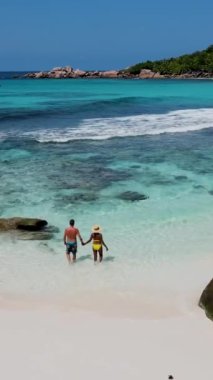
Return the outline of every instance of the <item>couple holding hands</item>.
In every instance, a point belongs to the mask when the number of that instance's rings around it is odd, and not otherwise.
[[[99,255],[99,261],[101,262],[103,258],[103,246],[105,247],[108,252],[108,248],[105,243],[103,239],[103,235],[101,234],[101,230],[100,226],[96,225],[93,226],[91,235],[88,241],[84,242],[79,231],[75,226],[75,222],[72,218],[69,223],[71,223],[69,227],[65,229],[64,234],[64,243],[66,246],[66,255],[69,263],[74,262],[76,261],[77,247],[77,236],[80,240],[82,245],[85,245],[92,241],[92,246],[94,258],[94,261],[97,262],[97,259]],[[70,253],[72,253],[72,258],[71,260]]]

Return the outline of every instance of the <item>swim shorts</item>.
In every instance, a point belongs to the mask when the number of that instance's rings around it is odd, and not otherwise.
[[[73,253],[71,254],[76,254],[77,252],[77,243],[75,242],[67,242],[66,245],[66,253],[68,254]]]

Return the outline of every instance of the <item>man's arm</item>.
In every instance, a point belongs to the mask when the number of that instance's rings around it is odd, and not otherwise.
[[[78,235],[82,245],[83,245],[83,240],[79,232],[79,235]]]
[[[84,244],[83,241],[82,237],[81,236],[79,229],[77,235],[79,237],[79,241],[80,239],[82,246]]]
[[[64,232],[64,237],[63,238],[65,246],[66,244],[66,229]]]

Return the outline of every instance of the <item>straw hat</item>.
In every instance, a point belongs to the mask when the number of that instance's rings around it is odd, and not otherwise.
[[[92,232],[95,233],[100,233],[101,231],[101,227],[98,225],[94,225],[92,228]]]

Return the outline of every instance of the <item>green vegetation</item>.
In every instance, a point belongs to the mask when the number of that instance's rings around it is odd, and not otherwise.
[[[163,75],[173,75],[171,74],[177,75],[194,72],[211,73],[213,74],[213,44],[206,49],[202,51],[198,51],[194,53],[180,56],[181,57],[167,59],[156,61],[148,61],[136,64],[136,65],[130,67],[125,71],[131,74],[135,75],[139,74],[142,69],[149,69],[155,72],[158,72]]]

